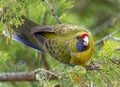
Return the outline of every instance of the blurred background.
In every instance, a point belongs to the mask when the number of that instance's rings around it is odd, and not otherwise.
[[[95,51],[92,57],[92,60],[99,62],[99,65],[97,62],[97,66],[98,65],[104,69],[103,71],[99,72],[95,71],[89,72],[88,73],[84,78],[88,87],[118,87],[120,86],[120,68],[118,68],[120,63],[120,51],[115,50],[120,48],[120,32],[115,31],[120,30],[120,0],[48,0],[55,10],[57,15],[63,24],[72,24],[86,27],[93,35],[96,42],[100,40],[104,37],[114,32],[117,32],[112,36],[117,39],[110,38],[105,42],[100,42],[99,44],[95,45]],[[44,64],[43,60],[41,57],[41,53],[38,52],[34,50],[19,43],[13,41],[9,39],[2,35],[2,31],[6,29],[11,30],[10,26],[13,25],[17,27],[25,21],[20,18],[23,14],[24,15],[31,20],[39,24],[41,24],[45,15],[47,14],[45,25],[53,25],[58,24],[53,16],[49,7],[45,2],[44,0],[1,0],[0,3],[0,8],[5,8],[8,7],[6,12],[4,16],[2,16],[0,24],[0,73],[11,72],[26,72],[33,71],[38,68],[46,68]],[[0,82],[0,87],[39,87],[37,82]],[[60,72],[62,72],[64,68],[64,64],[62,64],[52,58],[48,55],[47,54],[45,55],[46,59],[45,61],[47,62],[49,66],[51,71]],[[118,64],[115,64],[110,62],[104,63],[103,59],[108,60],[112,58],[116,59]],[[62,83],[65,85],[61,87],[75,87],[73,86],[67,86],[69,82],[69,81],[64,80],[66,81]],[[8,21],[5,23],[3,23],[3,19],[4,20]],[[3,11],[0,9],[1,13]],[[104,75],[104,78],[101,77]],[[94,84],[93,86],[89,85]],[[2,15],[0,12],[0,16]],[[54,82],[50,83],[53,84]]]

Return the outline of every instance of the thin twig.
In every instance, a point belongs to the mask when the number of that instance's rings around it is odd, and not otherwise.
[[[58,79],[59,76],[56,74],[50,71],[43,69],[37,69],[34,71],[34,75],[40,74],[39,75],[42,73],[46,74],[48,79],[50,80],[53,79]]]
[[[93,34],[96,35],[101,32],[105,29],[108,29],[106,28],[114,24],[116,20],[113,16],[112,18],[111,18],[105,22],[101,25],[97,27],[94,29],[93,30]]]
[[[99,40],[95,42],[95,45],[97,45],[101,43],[107,39],[113,37],[111,36],[120,31],[120,29],[119,29],[106,36]]]
[[[41,61],[42,61],[44,65],[47,70],[50,70],[50,66],[47,61],[46,58],[45,54],[43,53],[41,53]],[[47,11],[46,11],[43,16],[42,18],[41,25],[45,25],[46,23],[47,15]]]
[[[48,1],[49,0],[43,0],[46,2],[50,9],[53,16],[60,25],[61,23],[61,22],[57,15],[56,14],[56,13],[53,7]]]
[[[118,20],[120,19],[120,12],[117,13],[117,14],[109,19],[101,25],[97,27],[94,29],[93,30],[93,34],[96,35],[101,32],[105,29],[107,29],[109,27],[114,25],[117,21]]]
[[[41,25],[46,25],[47,14],[47,10],[44,14],[44,15],[41,20]]]
[[[60,85],[61,84],[57,83],[52,87],[60,87]]]
[[[46,54],[41,53],[41,59],[44,65],[46,70],[50,70],[50,66],[47,61],[45,55]]]
[[[116,51],[120,51],[120,47],[116,49]]]
[[[116,37],[111,37],[113,40],[120,41],[120,38]]]

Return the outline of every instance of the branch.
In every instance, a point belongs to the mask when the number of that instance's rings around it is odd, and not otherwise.
[[[34,72],[18,72],[4,73],[0,73],[0,82],[11,81],[11,82],[18,81],[36,81],[36,77],[35,74],[36,76],[36,71]],[[58,76],[52,72],[46,70],[40,69],[39,68],[39,72],[43,72],[44,71],[47,77],[48,78],[50,79],[48,80],[53,80],[58,78]]]
[[[46,59],[45,54],[41,53],[41,60],[44,64],[46,70],[50,70],[50,67]]]
[[[120,51],[120,47],[116,49],[116,51]]]
[[[11,73],[0,73],[0,82],[7,81],[35,81],[35,79],[34,72],[19,72],[17,73],[13,72]]]
[[[45,76],[45,78],[50,80],[57,79],[58,79],[59,76],[56,74],[47,70],[43,69],[36,69],[34,72],[34,73],[36,77],[36,80],[38,78],[39,79],[43,79],[41,78]],[[40,77],[37,77],[38,76]]]
[[[109,38],[112,38],[112,34],[113,35],[118,32],[120,31],[120,29],[117,30],[106,36],[99,40],[95,42],[95,45],[97,45],[101,43]]]
[[[113,40],[120,41],[120,38],[116,37],[112,37]]]
[[[100,70],[102,69],[98,66],[92,65],[91,64],[88,66],[86,66],[86,70],[91,71],[96,70]]]
[[[60,87],[60,85],[61,84],[57,83],[52,87]]]
[[[101,25],[97,27],[93,30],[93,34],[96,35],[103,31],[105,29],[113,24],[113,19],[116,19],[113,17],[111,18],[105,22]]]
[[[120,15],[119,11],[117,15],[116,13],[116,15],[112,17],[101,25],[97,27],[93,30],[93,34],[96,35],[101,32],[105,29],[107,29],[109,27],[114,25],[117,21],[118,19],[119,21]]]
[[[56,14],[56,13],[53,7],[48,1],[49,0],[43,0],[46,2],[50,9],[53,16],[60,25],[61,23],[61,22],[57,15]]]
[[[43,16],[41,20],[41,25],[45,25],[46,23],[47,15],[47,11],[46,11]]]

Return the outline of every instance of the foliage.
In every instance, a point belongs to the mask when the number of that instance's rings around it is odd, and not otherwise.
[[[0,63],[5,62],[7,59],[8,57],[9,59],[8,54],[9,53],[0,51],[0,56],[1,60],[0,58]]]
[[[113,57],[117,57],[118,54],[115,55],[116,49],[119,47],[119,43],[116,41],[110,40],[106,40],[108,41],[104,41],[104,45],[102,49],[98,52],[98,54],[100,58],[109,59]],[[113,47],[112,49],[110,48]]]
[[[62,79],[60,78],[57,80],[52,81],[47,79],[41,81],[45,81],[41,83],[45,84],[48,83],[47,87],[48,86],[53,86],[57,81],[63,87],[74,87],[82,85],[86,85],[89,87],[119,87],[120,85],[120,70],[119,65],[120,55],[120,51],[116,51],[116,48],[120,48],[119,47],[120,42],[118,41],[119,42],[112,40],[107,40],[102,44],[98,46],[99,45],[96,46],[95,51],[93,57],[91,61],[94,61],[94,65],[98,66],[102,69],[100,70],[87,71],[82,67],[67,67],[66,68],[64,64],[62,64],[46,55],[48,63],[50,64],[51,70],[52,71],[56,72],[60,77],[64,77]],[[97,0],[91,1],[93,0],[76,0],[75,3],[71,0],[48,0],[51,5],[52,5],[56,12],[56,14],[62,22],[63,23],[77,24],[78,25],[87,26],[92,31],[101,25],[112,17],[115,16],[116,19],[118,19],[115,15],[119,14],[120,2],[119,0],[100,0],[102,1]],[[48,25],[52,25],[57,24],[57,22],[51,12],[51,10],[45,1],[46,0],[0,0],[0,8],[2,8],[6,9],[7,6],[7,8],[6,12],[4,16],[2,16],[0,24],[0,32],[4,30],[4,29],[8,29],[12,30],[10,26],[14,26],[18,27],[20,25],[24,23],[24,20],[20,17],[23,15],[27,16],[29,18],[39,24],[43,21],[44,15],[47,13],[46,23],[44,24]],[[12,72],[29,71],[34,70],[38,68],[44,68],[43,62],[42,62],[40,58],[41,54],[37,52],[32,49],[18,43],[10,40],[6,38],[1,34],[0,37],[0,72]],[[8,83],[10,82],[6,83],[1,83],[0,85],[3,87],[31,87],[29,86],[34,87],[38,86],[38,85],[42,87],[41,84],[35,83],[37,82],[32,82],[32,84],[29,82],[22,82],[16,83],[18,82]],[[119,23],[120,25],[120,21],[118,20],[117,23],[110,26],[103,30],[102,32],[95,36],[95,40],[97,40],[104,36],[105,36],[116,30],[120,28]],[[120,36],[119,32],[114,35],[115,36],[120,37]],[[4,20],[7,20],[7,22],[3,24]],[[43,74],[42,78],[46,77]],[[0,14],[1,12],[3,10],[0,10]],[[40,82],[39,78],[38,79]]]
[[[116,51],[116,48],[118,48],[120,43],[120,42],[114,41],[110,39],[111,40],[104,41],[104,45],[97,53],[98,55],[96,59],[94,59],[94,60],[96,64],[97,65],[101,67],[101,70],[99,71],[89,71],[88,74],[87,72],[85,76],[86,76],[85,80],[88,86],[93,85],[95,87],[119,87],[120,83],[119,85],[120,78],[119,80],[120,75],[119,73],[120,69],[119,68],[119,64],[117,59],[119,59],[120,57],[119,52],[120,54],[120,52]]]

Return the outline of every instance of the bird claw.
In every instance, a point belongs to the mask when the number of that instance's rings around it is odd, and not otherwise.
[[[97,66],[93,65],[88,65],[87,67],[86,65],[86,70],[92,70],[90,71],[95,70],[101,70],[101,68]]]

